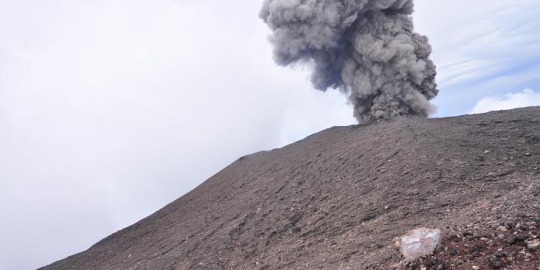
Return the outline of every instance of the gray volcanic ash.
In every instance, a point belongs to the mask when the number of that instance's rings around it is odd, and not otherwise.
[[[429,58],[432,50],[427,38],[414,32],[411,15],[413,11],[413,0],[265,0],[260,16],[274,32],[270,38],[274,48],[274,55],[277,63],[284,66],[296,63],[306,63],[313,64],[312,82],[315,88],[324,91],[329,88],[338,88],[349,94],[349,98],[354,107],[354,116],[361,122],[401,115],[427,116],[435,110],[429,101],[439,93],[435,82],[436,68],[433,62]]]

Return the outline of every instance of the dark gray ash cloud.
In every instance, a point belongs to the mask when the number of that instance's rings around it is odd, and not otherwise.
[[[330,87],[349,93],[349,98],[354,107],[354,114],[360,123],[400,115],[427,116],[435,110],[429,101],[438,94],[436,81],[436,67],[429,58],[432,50],[426,37],[415,33],[411,16],[414,7],[413,0],[265,0],[260,16],[273,31],[270,40],[274,47],[274,56],[277,63],[284,66],[296,63],[306,63],[313,65],[312,82],[315,88],[324,91]]]

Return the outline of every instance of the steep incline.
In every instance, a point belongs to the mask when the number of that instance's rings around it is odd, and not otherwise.
[[[364,126],[336,127],[326,130],[286,147],[241,158],[184,196],[143,220],[104,239],[86,251],[52,264],[41,269],[320,269],[388,269],[402,259],[392,240],[417,226],[436,227],[449,234],[470,226],[495,226],[498,221],[522,216],[534,219],[539,217],[540,169],[540,107],[517,110],[443,119],[428,119],[403,117]]]

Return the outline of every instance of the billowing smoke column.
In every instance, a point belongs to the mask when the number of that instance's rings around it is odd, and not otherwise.
[[[435,108],[428,102],[438,94],[437,86],[435,82],[436,68],[430,58],[431,48],[426,37],[413,32],[413,24],[411,16],[414,7],[413,0],[265,0],[260,16],[274,32],[270,38],[274,48],[274,56],[277,63],[284,66],[294,63],[308,63],[313,64],[312,82],[315,88],[324,91],[329,88],[337,88],[350,93],[350,100],[354,106],[354,114],[360,123],[400,115],[428,116]]]

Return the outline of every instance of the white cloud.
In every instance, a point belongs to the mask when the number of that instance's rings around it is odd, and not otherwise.
[[[438,67],[438,81],[442,88],[473,82],[503,73],[512,72],[517,68],[532,61],[537,63],[540,58],[539,48],[540,38],[536,31],[540,26],[540,20],[537,19],[540,14],[540,2],[533,0],[499,1],[485,0],[453,1],[443,1],[417,0],[415,18],[416,25],[419,32],[428,35],[434,49],[433,57]]]
[[[540,92],[536,92],[530,89],[526,89],[521,92],[517,93],[513,93],[497,96],[486,97],[479,100],[473,109],[470,113],[472,114],[483,113],[491,111],[504,110],[533,106],[540,106]]]
[[[497,1],[487,0],[449,1],[415,0],[416,11],[414,15],[416,30],[428,36],[433,48],[433,58],[437,68],[440,93],[434,102],[439,108],[435,116],[440,117],[463,114],[471,111],[476,101],[483,97],[499,95],[529,87],[536,89],[540,86],[540,38],[536,31],[540,26],[540,2],[535,0]]]

